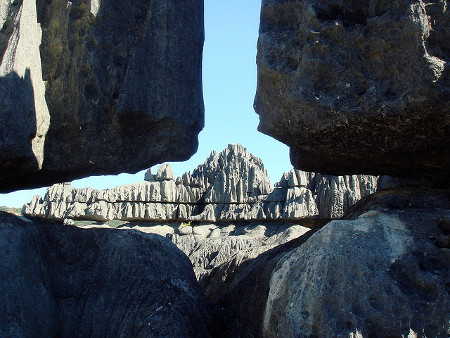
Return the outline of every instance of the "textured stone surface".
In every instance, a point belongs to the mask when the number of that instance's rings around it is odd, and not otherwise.
[[[424,177],[446,183],[450,160],[449,145],[450,119],[450,81],[448,65],[450,58],[449,42],[450,37],[448,1],[320,0],[263,0],[262,6],[257,62],[258,66],[258,85],[254,108],[260,116],[259,130],[289,145],[292,164],[298,169],[336,175],[359,173]]]
[[[370,196],[351,208],[347,214],[348,219],[332,221],[316,232],[312,231],[293,241],[275,248],[254,259],[237,266],[232,264],[222,266],[211,272],[210,278],[225,280],[226,287],[215,289],[215,297],[222,297],[219,303],[224,309],[229,325],[226,330],[231,336],[279,336],[288,337],[333,336],[423,336],[446,337],[450,329],[450,304],[448,282],[450,277],[449,252],[450,196],[444,191],[399,189],[395,191],[384,191]]]
[[[75,189],[69,183],[52,185],[44,197],[35,196],[31,202],[25,205],[23,210],[25,214],[59,220],[71,218],[88,219],[102,221],[117,219],[122,220],[144,220],[214,222],[227,222],[247,220],[259,220],[300,219],[305,217],[318,216],[324,218],[338,218],[354,203],[377,190],[379,179],[381,185],[394,186],[398,184],[396,180],[364,175],[340,176],[327,176],[293,169],[282,176],[281,180],[272,187],[261,160],[251,154],[242,145],[231,145],[219,154],[213,151],[204,163],[196,168],[192,173],[188,172],[175,179],[170,165],[164,164],[159,167],[157,173],[153,174],[149,168],[145,175],[146,182],[137,183],[100,191],[89,188]]]
[[[225,264],[229,264],[229,260],[238,260],[237,264],[241,264],[245,261],[256,257],[264,252],[298,237],[309,231],[310,228],[297,224],[287,223],[282,224],[278,223],[274,224],[236,225],[233,224],[225,226],[216,225],[188,226],[178,229],[172,234],[168,236],[189,258],[191,261],[198,280],[209,296],[209,288],[217,287],[217,284],[221,285],[222,280],[220,279],[212,283],[208,275],[214,269]],[[152,231],[150,227],[147,231]]]
[[[203,126],[203,107],[201,73],[201,64],[203,40],[203,1],[139,0],[129,3],[110,0],[96,1],[34,0],[0,0],[0,191],[10,191],[18,188],[31,187],[69,180],[88,175],[138,171],[160,162],[188,159],[197,149],[197,135]]]
[[[211,319],[214,314],[213,309],[199,289],[189,259],[168,240],[159,236],[131,230],[99,229],[82,229],[72,226],[65,226],[49,221],[32,221],[0,212],[0,282],[2,289],[0,296],[0,337],[51,337],[55,336],[72,337],[103,337],[107,336],[146,337],[187,337],[210,336],[212,332]]]

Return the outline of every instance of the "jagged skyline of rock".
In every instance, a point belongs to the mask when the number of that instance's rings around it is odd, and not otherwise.
[[[299,219],[307,217],[339,218],[352,205],[362,198],[378,190],[379,177],[366,175],[330,176],[293,169],[283,174],[281,180],[272,186],[261,159],[253,155],[243,146],[231,144],[220,153],[213,151],[203,164],[179,177],[175,177],[170,164],[162,164],[155,175],[150,168],[143,177],[146,181],[116,187],[112,189],[98,190],[90,188],[76,189],[68,183],[57,184],[49,188],[45,196],[35,196],[30,203],[24,205],[23,212],[30,215],[52,219],[88,219],[98,221],[117,220],[223,222],[232,221],[255,221],[289,219]]]

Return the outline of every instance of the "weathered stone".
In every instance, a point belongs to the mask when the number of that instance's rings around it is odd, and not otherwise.
[[[209,273],[216,268],[235,260],[236,254],[240,265],[247,260],[254,258],[266,251],[285,243],[302,235],[311,229],[294,223],[286,223],[271,224],[267,227],[263,225],[236,225],[220,226],[216,225],[194,226],[182,226],[173,234],[168,236],[189,258],[193,265],[196,276],[202,286],[207,290],[214,289],[220,285],[221,280],[211,281],[208,277]],[[206,291],[208,296],[212,296],[209,291]]]
[[[218,155],[214,151],[208,159],[201,165],[193,171],[192,177],[200,180],[206,182],[207,192],[205,198],[205,203],[246,203],[251,197],[255,197],[271,192],[266,189],[271,184],[261,159],[251,154],[241,145],[236,145],[230,145]]]
[[[319,210],[319,214],[324,217],[337,218],[341,217],[346,212],[349,207],[353,205],[362,198],[377,191],[377,184],[378,178],[374,176],[364,175],[330,176],[324,176],[319,174],[315,178],[315,187],[316,199]]]
[[[446,1],[322,0],[263,0],[261,10],[261,19],[258,44],[258,83],[254,107],[260,118],[259,130],[290,146],[292,165],[303,170],[338,175],[361,173],[380,175],[424,177],[447,184],[450,164],[450,88],[449,63],[450,16]]]
[[[55,336],[74,337],[93,337],[116,336],[139,337],[165,337],[170,336],[185,337],[211,336],[213,309],[199,289],[189,259],[168,240],[159,236],[132,230],[102,229],[84,229],[41,220],[26,220],[1,212],[0,217],[0,282],[2,289],[0,296],[0,337],[51,337]]]
[[[152,173],[152,168],[150,168],[145,172],[144,176],[144,180],[147,181],[152,182],[156,181],[156,175]]]
[[[449,246],[450,200],[447,192],[422,189],[405,189],[377,193],[368,197],[351,208],[345,216],[349,219],[332,221],[316,232],[312,231],[293,241],[275,248],[250,261],[240,264],[238,260],[234,259],[210,272],[209,279],[226,281],[220,289],[217,284],[210,290],[223,308],[229,324],[226,332],[231,336],[274,336],[293,337],[328,336],[434,336],[447,336],[450,329],[450,300],[448,290],[450,266]]]
[[[364,175],[340,176],[328,176],[305,172],[295,169],[283,174],[281,180],[272,188],[268,177],[261,160],[251,154],[242,145],[231,145],[219,154],[213,152],[204,163],[196,168],[191,175],[190,171],[175,180],[171,166],[165,163],[159,167],[157,174],[153,174],[149,168],[145,175],[145,182],[126,185],[100,191],[89,188],[75,189],[68,183],[54,185],[49,188],[44,198],[36,197],[29,203],[24,206],[23,212],[30,215],[59,220],[70,218],[88,219],[100,221],[113,220],[144,220],[212,222],[224,222],[250,220],[300,219],[306,217],[339,218],[352,205],[362,198],[377,191],[379,177]],[[382,185],[391,186],[412,182],[382,177]]]
[[[173,170],[170,164],[165,163],[161,165],[158,168],[156,179],[156,180],[161,181],[167,180],[169,181],[174,180],[174,175]]]
[[[26,0],[0,0],[0,191],[5,192],[20,188],[41,186],[94,174],[116,174],[122,172],[134,172],[164,161],[185,160],[197,150],[197,136],[203,125],[203,107],[201,73],[201,63],[204,34],[203,23],[203,1],[153,1],[139,0],[128,3],[109,0],[98,1]]]
[[[296,219],[310,215],[312,216],[320,214],[318,210],[311,191],[305,188],[301,187],[294,187],[289,189],[286,197],[285,208],[284,207],[282,218],[289,219]]]

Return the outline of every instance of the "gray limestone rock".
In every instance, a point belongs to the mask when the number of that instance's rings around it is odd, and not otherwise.
[[[258,45],[258,83],[254,107],[260,118],[259,130],[290,146],[292,165],[302,170],[338,175],[361,173],[380,175],[424,177],[447,185],[450,156],[449,134],[450,130],[450,89],[449,64],[450,16],[447,1],[321,0],[263,0]]]
[[[174,175],[173,170],[170,164],[165,163],[161,165],[158,168],[156,176],[156,180],[161,181],[169,180],[168,181],[174,180]]]
[[[160,236],[132,230],[102,229],[82,229],[72,226],[66,226],[46,220],[25,220],[0,211],[0,282],[2,289],[0,296],[0,337],[104,337],[108,336],[139,337],[195,337],[212,335],[212,317],[215,312],[198,287],[191,265],[187,257],[168,240]]]
[[[311,191],[303,187],[294,187],[287,190],[288,192],[286,197],[285,206],[283,210],[282,218],[287,219],[296,219],[310,215],[310,216],[319,215],[319,211],[318,210]]]
[[[20,188],[34,187],[96,174],[116,174],[122,172],[134,172],[164,161],[188,159],[197,149],[197,136],[203,125],[203,106],[201,72],[202,49],[204,36],[203,19],[203,1],[139,0],[129,3],[112,0],[92,1],[34,0],[0,0],[0,191],[5,192]]]
[[[425,189],[403,189],[373,194],[350,208],[343,220],[332,221],[316,232],[312,231],[293,241],[275,248],[250,261],[239,264],[229,263],[210,272],[210,279],[226,281],[221,290],[216,286],[213,293],[229,320],[227,334],[238,337],[257,336],[309,337],[314,336],[420,336],[447,337],[450,329],[450,300],[448,290],[450,267],[449,247],[450,201],[448,192]]]
[[[207,159],[204,164],[196,168],[191,176],[205,182],[205,187],[207,190],[205,197],[205,203],[246,203],[251,198],[270,193],[271,190],[270,183],[267,173],[261,160],[248,152],[241,144],[234,145],[230,145],[218,155],[214,152]]]
[[[22,209],[25,214],[57,220],[69,219],[88,219],[100,221],[113,220],[143,220],[211,222],[228,222],[248,220],[256,221],[286,219],[300,219],[306,217],[339,218],[351,206],[364,197],[377,191],[379,178],[384,186],[397,186],[403,180],[365,175],[339,176],[327,176],[293,169],[282,176],[281,180],[272,187],[261,160],[251,154],[242,145],[230,145],[219,154],[213,152],[204,163],[196,168],[192,173],[188,172],[175,179],[170,164],[164,164],[158,167],[157,174],[153,174],[150,168],[145,174],[146,182],[136,183],[99,191],[89,188],[74,189],[69,183],[57,184],[49,188],[44,198],[36,197]]]
[[[316,200],[319,210],[319,214],[324,217],[335,218],[341,217],[347,210],[350,207],[362,198],[377,191],[378,177],[366,175],[329,176],[324,176],[319,174],[315,178],[315,187],[314,191],[316,196]]]
[[[234,260],[238,257],[239,264],[256,257],[264,252],[298,237],[310,231],[311,223],[304,226],[286,221],[282,223],[257,224],[245,225],[237,223],[224,225],[214,224],[196,225],[194,226],[183,224],[176,228],[167,225],[145,226],[136,225],[132,228],[142,231],[161,234],[171,239],[174,244],[188,256],[192,264],[197,278],[202,286],[206,291],[208,296],[213,296],[209,290],[220,286],[220,281],[211,281],[208,277],[213,270]]]
[[[156,181],[156,175],[152,173],[152,168],[150,168],[145,172],[144,176],[144,180],[147,181],[152,182]]]

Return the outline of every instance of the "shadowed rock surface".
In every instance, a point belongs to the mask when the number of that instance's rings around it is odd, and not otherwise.
[[[82,229],[72,226],[65,226],[49,221],[31,220],[0,212],[0,282],[2,289],[0,296],[0,337],[103,337],[107,336],[140,337],[194,337],[211,335],[214,310],[199,289],[189,259],[168,240],[156,235],[130,230],[104,229]]]
[[[377,193],[356,204],[347,215],[349,219],[332,221],[316,232],[311,231],[292,241],[271,250],[241,265],[230,263],[217,268],[210,273],[209,291],[213,299],[220,299],[219,304],[224,310],[224,316],[229,319],[225,335],[240,337],[278,336],[289,337],[372,335],[381,336],[396,336],[421,335],[446,338],[450,329],[450,300],[449,295],[450,263],[449,248],[450,200],[448,192],[442,191],[400,189],[395,191]]]
[[[146,182],[137,183],[99,191],[89,188],[74,188],[68,183],[52,185],[44,197],[36,196],[22,209],[25,214],[58,220],[67,219],[88,219],[100,221],[113,220],[174,221],[217,222],[275,220],[292,220],[315,216],[325,218],[339,218],[352,205],[362,198],[386,186],[397,186],[401,181],[387,177],[379,177],[367,175],[329,176],[293,169],[282,176],[281,180],[272,187],[262,160],[249,153],[242,145],[230,145],[218,155],[214,150],[206,161],[192,172],[188,172],[175,179],[171,166],[167,164],[161,165],[155,175],[149,169],[145,175]]]
[[[426,177],[441,184],[448,184],[448,169],[450,165],[450,80],[448,64],[450,60],[450,17],[447,1],[325,0],[263,0],[262,7],[257,59],[258,69],[258,85],[254,108],[260,117],[259,130],[287,144],[291,150],[291,163],[298,169],[336,175],[359,173],[379,175]]]
[[[160,162],[187,159],[197,150],[197,136],[203,125],[203,106],[201,72],[202,49],[204,36],[203,19],[203,1],[138,0],[131,3],[111,0],[95,1],[35,0],[0,0],[0,191],[5,192],[21,188],[36,187],[96,174],[115,174],[123,172],[135,172]]]

